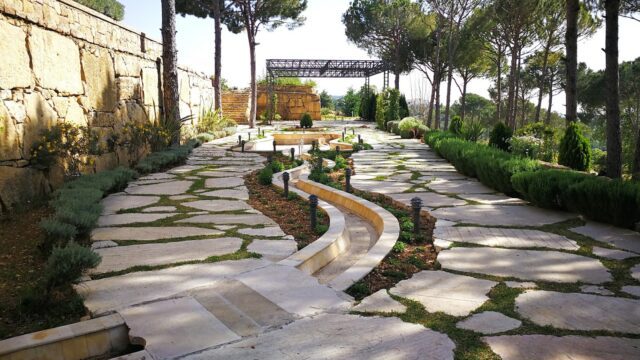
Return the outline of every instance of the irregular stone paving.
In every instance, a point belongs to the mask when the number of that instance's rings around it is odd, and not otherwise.
[[[569,293],[535,290],[530,290],[516,298],[516,310],[524,317],[541,326],[549,325],[560,329],[593,331],[602,330],[624,333],[640,334],[640,300],[588,294]]]
[[[598,241],[611,244],[615,247],[640,254],[640,233],[631,230],[618,228],[613,226],[592,222],[588,222],[586,225],[571,229],[571,231],[584,235]]]
[[[534,334],[488,337],[483,338],[494,352],[506,360],[525,359],[640,359],[640,340],[625,338],[626,333],[638,334],[640,323],[640,301],[631,297],[640,295],[640,284],[627,280],[621,288],[612,283],[612,276],[598,259],[631,262],[630,276],[640,282],[640,266],[634,258],[640,253],[640,233],[588,221],[586,225],[572,228],[573,232],[590,238],[602,244],[582,244],[567,232],[569,225],[561,223],[578,215],[528,206],[526,201],[499,194],[475,180],[459,173],[427,146],[414,140],[402,140],[391,134],[367,130],[362,136],[376,149],[352,154],[357,175],[353,187],[385,194],[407,205],[413,197],[420,197],[436,219],[434,242],[440,248],[454,248],[439,252],[438,260],[445,271],[423,271],[391,288],[390,293],[421,302],[429,312],[443,311],[458,316],[466,316],[483,303],[487,293],[494,285],[479,288],[470,298],[475,301],[468,303],[461,302],[458,292],[473,288],[466,286],[456,288],[455,281],[488,281],[475,278],[487,275],[538,281],[565,282],[567,287],[580,288],[579,292],[564,293],[529,289],[546,288],[545,282],[504,281],[505,286],[525,292],[517,296],[518,321],[529,320],[540,325],[580,331],[611,331],[620,337],[565,336],[561,337]],[[499,327],[505,315],[498,313],[488,316],[486,312],[461,321],[458,325],[477,321],[487,328]],[[579,245],[588,245],[594,257],[586,257]],[[447,273],[448,269],[474,274],[466,276]],[[547,226],[563,227],[562,235]]]
[[[598,260],[588,257],[568,253],[552,251],[520,250],[482,247],[484,248],[455,248],[440,252],[438,259],[444,269],[504,277],[512,277],[523,280],[536,280],[567,283],[582,282],[594,284],[598,284],[610,281],[612,277],[607,270]]]
[[[352,308],[353,311],[362,312],[397,312],[402,313],[406,311],[406,306],[393,299],[387,292],[386,290],[382,289],[364,299],[356,306]]]
[[[434,237],[453,242],[473,243],[479,245],[494,247],[521,248],[545,248],[567,250],[578,250],[579,248],[576,242],[565,237],[558,235],[536,230],[531,230],[500,228],[464,227],[446,227],[442,228],[437,228],[434,232]]]
[[[209,239],[153,244],[125,246],[119,246],[95,250],[102,258],[101,264],[92,272],[97,274],[102,273],[124,270],[128,268],[133,264],[137,266],[148,266],[170,264],[188,261],[203,260],[211,256],[233,253],[239,250],[242,244],[242,239],[236,238],[220,238],[216,239]]]
[[[498,312],[490,311],[475,314],[468,318],[456,324],[458,328],[469,330],[487,335],[505,332],[519,327],[523,324],[521,321],[506,316]]]
[[[366,318],[353,315],[323,314],[294,322],[280,329],[234,343],[186,357],[191,360],[229,359],[240,360],[290,360],[307,359],[312,360],[337,359],[352,359],[356,360],[383,359],[413,360],[424,359],[426,353],[431,360],[453,360],[454,343],[444,334],[430,330],[420,325],[406,323],[396,318],[380,318],[376,317]]]
[[[420,302],[428,312],[441,312],[455,316],[465,316],[469,314],[489,299],[486,295],[497,283],[492,281],[473,278],[474,277],[453,274],[442,271],[423,271],[416,274],[411,278],[400,282],[390,290],[392,294]]]
[[[490,226],[539,226],[561,222],[576,217],[570,214],[545,210],[530,206],[478,205],[470,205],[463,207],[443,208],[433,211],[432,215],[438,219],[442,219],[470,224],[474,224]]]
[[[133,343],[144,345],[145,350],[136,356],[158,359],[192,356],[207,359],[250,358],[299,359],[387,358],[418,359],[428,350],[432,359],[453,359],[454,344],[446,335],[396,319],[347,315],[352,306],[352,299],[347,295],[319,283],[317,279],[293,267],[276,264],[298,250],[293,237],[286,235],[275,222],[252,208],[247,202],[249,195],[242,176],[263,166],[264,156],[224,150],[238,140],[236,136],[212,142],[194,150],[186,164],[162,173],[148,175],[132,183],[124,193],[109,196],[103,203],[104,213],[92,235],[93,246],[103,258],[102,264],[90,274],[94,279],[77,284],[76,288],[92,316],[118,312],[125,318]],[[214,261],[212,256],[239,256],[239,260]],[[250,258],[260,254],[262,259]]]
[[[640,339],[621,338],[600,336],[596,337],[575,336],[529,335],[504,335],[495,337],[486,337],[482,339],[490,346],[490,348],[504,360],[586,360],[591,359],[614,360],[627,360],[640,358]]]

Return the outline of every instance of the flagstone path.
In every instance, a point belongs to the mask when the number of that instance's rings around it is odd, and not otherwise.
[[[283,232],[275,222],[250,206],[243,176],[262,167],[265,158],[256,154],[242,153],[228,150],[237,140],[237,135],[206,144],[194,150],[186,164],[161,173],[151,174],[134,181],[121,193],[109,195],[103,202],[104,211],[92,235],[93,249],[103,257],[102,263],[88,274],[90,278],[76,286],[86,306],[94,317],[117,312],[125,319],[133,343],[144,345],[144,355],[151,359],[188,358],[217,359],[298,359],[302,357],[312,359],[374,358],[403,359],[418,358],[428,350],[435,359],[453,359],[454,344],[446,335],[418,325],[406,323],[398,319],[349,315],[353,300],[347,295],[322,284],[348,268],[351,263],[369,249],[374,240],[371,226],[352,214],[346,214],[348,232],[354,243],[347,253],[314,277],[290,266],[277,263],[297,251],[295,239]]]
[[[415,140],[403,140],[393,135],[366,129],[362,137],[375,145],[373,150],[354,153],[355,174],[351,182],[355,188],[385,194],[407,205],[415,197],[422,199],[424,205],[437,220],[434,234],[435,244],[442,247],[437,258],[443,270],[420,272],[388,289],[390,294],[419,302],[430,313],[440,312],[456,317],[457,327],[481,334],[504,334],[481,338],[493,351],[504,359],[623,359],[640,358],[640,299],[640,233],[582,220],[574,214],[546,210],[527,205],[525,201],[500,194],[473,179],[460,174],[427,146]],[[485,313],[481,308],[499,286],[507,286],[518,294],[511,295],[515,305]],[[362,301],[354,310],[366,313],[383,313],[394,305],[379,292]],[[600,336],[604,330],[611,336]]]
[[[94,317],[119,312],[128,324],[132,341],[145,345],[145,354],[152,359],[180,358],[195,359],[419,359],[453,359],[456,348],[451,336],[398,316],[421,305],[427,313],[445,317],[461,331],[473,334],[503,359],[640,359],[640,233],[585,221],[572,214],[538,209],[521,200],[505,196],[461,174],[424,144],[358,126],[357,130],[375,149],[354,154],[355,174],[351,180],[354,188],[381,193],[407,205],[418,196],[437,221],[434,235],[439,251],[440,270],[420,272],[386,290],[381,290],[357,303],[344,293],[324,285],[322,269],[315,277],[279,262],[298,250],[294,239],[283,232],[276,223],[247,204],[248,193],[242,176],[263,167],[263,156],[229,150],[238,136],[217,140],[194,150],[185,165],[138,179],[123,191],[103,199],[104,212],[92,236],[94,250],[103,256],[103,263],[76,287]],[[345,211],[348,232],[357,239],[349,253],[324,270],[328,279],[348,267],[354,258],[367,251],[373,239],[370,226]]]

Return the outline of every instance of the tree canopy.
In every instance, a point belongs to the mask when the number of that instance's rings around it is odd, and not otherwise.
[[[115,0],[75,0],[79,3],[95,10],[115,20],[120,21],[124,18],[125,7],[119,1]]]

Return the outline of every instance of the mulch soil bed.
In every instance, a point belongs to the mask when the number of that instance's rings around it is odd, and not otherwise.
[[[308,201],[298,196],[294,196],[290,191],[290,198],[285,200],[283,191],[274,185],[263,185],[258,182],[257,175],[259,170],[250,174],[245,177],[245,184],[249,191],[249,204],[276,222],[286,234],[294,236],[299,249],[318,239],[324,232],[316,230],[326,230],[329,224],[329,219],[322,209],[318,208],[318,221],[319,229],[312,229],[310,222],[310,213]],[[288,157],[278,157],[274,158],[290,166]]]
[[[51,215],[53,211],[45,205],[28,210],[22,211],[0,219],[0,339],[3,339],[52,327],[59,326],[79,321],[85,314],[84,307],[78,306],[76,294],[70,287],[52,294],[51,302],[57,306],[52,305],[49,309],[44,309],[40,315],[20,308],[21,295],[25,292],[34,284],[38,283],[44,275],[47,257],[38,247],[45,236],[38,224],[41,220]]]

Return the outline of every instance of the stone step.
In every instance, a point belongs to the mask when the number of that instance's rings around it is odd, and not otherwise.
[[[258,334],[269,328],[279,327],[297,318],[241,282],[233,279],[226,279],[218,282],[214,285],[192,290],[187,293],[193,297],[209,311],[237,334],[244,337]]]
[[[342,253],[332,261],[319,270],[312,275],[317,278],[321,284],[326,284],[344,272],[357,262],[362,256],[366,255],[367,251],[375,244],[378,236],[371,224],[354,214],[349,212],[344,209],[339,209],[345,214],[346,235],[348,236],[350,244],[346,251]]]

